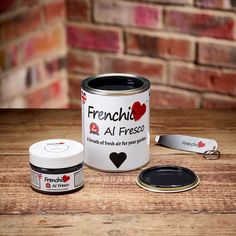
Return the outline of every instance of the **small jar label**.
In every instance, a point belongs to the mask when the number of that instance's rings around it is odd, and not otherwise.
[[[33,188],[44,191],[49,192],[64,192],[68,191],[73,190],[82,186],[84,182],[84,177],[83,168],[82,168],[78,170],[77,171],[63,174],[47,174],[38,172],[31,169],[31,183]]]

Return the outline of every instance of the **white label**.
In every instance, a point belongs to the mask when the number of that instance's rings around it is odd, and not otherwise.
[[[37,189],[40,190],[50,192],[63,192],[73,190],[82,186],[84,182],[84,178],[83,169],[82,167],[81,169],[74,172],[72,172],[64,174],[48,174],[37,172],[31,169],[31,181],[32,187]]]
[[[149,90],[142,93],[125,96],[105,96],[94,94],[92,94],[82,90],[81,98],[82,104],[83,141],[85,146],[85,161],[88,165],[101,170],[118,171],[125,171],[137,168],[147,163],[149,159]]]

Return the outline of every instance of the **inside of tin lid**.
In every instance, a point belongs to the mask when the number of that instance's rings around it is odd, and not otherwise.
[[[140,88],[145,85],[144,84],[143,80],[142,80],[138,78],[126,76],[112,75],[114,76],[107,76],[95,78],[92,80],[88,82],[88,86],[94,89],[105,90],[113,91],[128,90]]]
[[[178,192],[185,191],[191,189],[195,187],[199,184],[199,179],[197,175],[191,170],[187,168],[179,166],[165,165],[167,166],[156,166],[146,169],[139,174],[136,181],[139,186],[147,190],[157,192]]]

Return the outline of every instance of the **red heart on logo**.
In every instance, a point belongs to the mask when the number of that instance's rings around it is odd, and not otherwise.
[[[65,176],[62,177],[64,182],[67,182],[70,178],[70,176],[63,175]]]
[[[141,106],[141,103],[138,101],[136,101],[132,106],[132,110],[134,117],[135,121],[139,120],[144,115],[146,111],[146,106],[144,102]]]
[[[201,141],[198,142],[198,147],[200,148],[206,146],[204,145],[206,144]]]

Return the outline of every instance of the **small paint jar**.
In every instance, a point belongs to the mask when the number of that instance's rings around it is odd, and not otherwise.
[[[83,169],[84,153],[84,146],[80,143],[76,141],[65,139],[53,139],[49,140],[45,140],[32,144],[29,149],[29,153],[31,176],[31,185],[32,189],[38,192],[48,194],[61,194],[74,192],[78,190],[83,186],[84,182],[84,173]]]
[[[83,143],[85,147],[85,163],[92,168],[103,171],[118,172],[130,171],[141,167],[147,164],[149,160],[149,145],[150,141],[149,124],[149,111],[150,81],[140,76],[120,73],[112,73],[110,74],[103,74],[87,78],[82,81],[81,88],[82,118]]]

